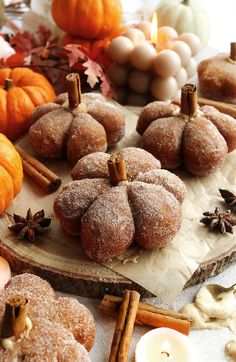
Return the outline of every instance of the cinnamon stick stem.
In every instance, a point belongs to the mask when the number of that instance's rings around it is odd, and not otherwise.
[[[155,328],[160,327],[168,327],[176,330],[188,336],[191,326],[191,322],[184,314],[178,313],[174,311],[166,310],[147,304],[140,302],[139,303],[135,324],[142,325],[147,325]],[[114,317],[116,317],[118,313],[118,310],[121,298],[112,296],[105,295],[98,309],[105,314]]]
[[[19,338],[21,333],[25,330],[26,326],[26,319],[28,311],[29,305],[28,300],[24,297],[20,296],[16,296],[9,299],[6,303],[3,319],[2,326],[1,338],[7,338],[15,336],[16,341]]]
[[[74,110],[81,102],[81,89],[80,78],[79,74],[75,73],[70,73],[72,74],[67,75],[66,80],[67,84],[67,88],[69,104],[69,108],[70,110]]]
[[[236,61],[236,42],[231,42],[230,47],[231,47],[230,50],[230,59],[234,61]]]
[[[198,104],[197,103],[197,90],[195,85],[191,84],[185,84],[181,91],[181,113],[182,113],[191,117],[192,116],[196,113]]]
[[[126,165],[124,157],[120,154],[119,153],[117,154],[112,155],[108,161],[108,167],[110,179],[111,184],[115,186],[119,184],[119,182],[124,181],[128,180],[127,179]]]
[[[61,179],[44,165],[40,162],[30,155],[18,145],[15,146],[15,147],[21,157],[24,172],[32,178],[37,184],[41,186],[42,189],[49,193],[56,191],[60,186],[61,184]]]
[[[221,102],[204,98],[200,97],[198,97],[198,103],[200,106],[209,105],[207,106],[212,106],[216,108],[221,112],[229,115],[235,118],[236,118],[236,108],[233,104]]]
[[[109,359],[109,362],[123,362],[127,361],[128,354],[129,350],[129,347],[131,339],[138,306],[140,295],[138,292],[125,290],[121,305],[120,306],[115,332],[113,338]]]

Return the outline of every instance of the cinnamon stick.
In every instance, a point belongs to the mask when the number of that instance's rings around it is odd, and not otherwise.
[[[236,61],[236,42],[231,42],[230,47],[231,47],[230,50],[230,59],[234,61]]]
[[[134,326],[140,295],[138,292],[125,290],[124,294],[119,310],[118,317],[112,343],[109,359],[109,362],[123,362],[127,361],[130,343]]]
[[[42,189],[49,193],[55,192],[60,186],[61,184],[61,179],[44,165],[40,162],[30,155],[18,145],[15,146],[15,147],[21,157],[24,172],[32,178],[37,184],[41,186]]]
[[[197,90],[195,85],[191,84],[185,84],[181,91],[181,113],[182,113],[191,117],[192,116],[196,113],[198,105],[197,102]]]
[[[28,300],[24,297],[20,296],[16,296],[7,300],[4,313],[2,325],[1,338],[7,338],[15,336],[16,341],[19,338],[21,333],[25,330],[26,326],[26,320],[29,307],[29,305]]]
[[[108,161],[108,167],[110,179],[111,184],[115,186],[119,184],[119,182],[124,181],[128,180],[127,179],[126,165],[124,157],[120,154],[119,153],[117,154],[111,155],[110,159]]]
[[[74,110],[81,102],[81,89],[80,78],[79,74],[75,73],[70,73],[72,74],[67,75],[66,79],[68,96],[69,104],[69,108],[70,110]]]
[[[200,97],[198,97],[198,103],[200,106],[209,105],[207,106],[212,106],[219,110],[221,112],[229,115],[235,118],[236,118],[236,107],[232,104],[221,102],[204,98]]]
[[[159,308],[155,306],[140,302],[139,303],[135,323],[139,325],[147,325],[153,327],[168,327],[176,330],[188,336],[191,326],[191,322],[185,315],[171,310],[167,310]],[[105,295],[101,303],[100,302],[99,310],[103,312],[104,314],[115,317],[117,316],[119,308],[122,298],[114,296],[109,295]]]

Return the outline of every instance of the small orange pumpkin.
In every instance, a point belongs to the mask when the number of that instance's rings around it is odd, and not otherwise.
[[[13,145],[8,138],[4,135],[0,133],[0,214],[9,206],[14,198],[19,192],[21,188],[23,179],[23,172],[21,159],[18,153]]]
[[[30,125],[30,116],[33,110],[38,106],[44,103],[52,101],[55,97],[55,93],[52,86],[44,76],[31,70],[31,69],[22,67],[13,69],[7,68],[0,69],[0,132],[4,133],[9,139],[13,141],[15,140],[29,129]]]
[[[120,0],[53,0],[51,8],[52,17],[59,28],[70,34],[88,39],[101,39],[107,36],[116,29],[117,29],[120,23],[122,14],[122,9]]]

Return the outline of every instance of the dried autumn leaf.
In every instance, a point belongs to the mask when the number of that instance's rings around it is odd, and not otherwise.
[[[75,44],[69,44],[65,46],[64,45],[64,49],[68,51],[67,56],[69,60],[69,66],[72,67],[80,60],[85,60],[86,58],[85,54],[81,51],[79,46]]]
[[[83,64],[84,67],[87,68],[84,72],[88,77],[87,76],[87,81],[92,89],[99,81],[99,79],[103,73],[101,68],[99,64],[92,60],[88,58],[89,59],[85,62]]]
[[[115,98],[115,92],[111,86],[111,84],[107,76],[103,71],[100,78],[101,80],[101,90],[103,95],[112,98],[116,99]]]
[[[52,33],[50,29],[48,29],[42,25],[39,25],[38,31],[37,32],[40,45],[44,45],[49,42],[50,39],[52,35]]]
[[[26,31],[22,32],[18,31],[10,40],[10,43],[15,50],[15,51],[20,52],[24,52],[28,54],[34,47],[38,46],[38,45],[34,36],[34,35]]]

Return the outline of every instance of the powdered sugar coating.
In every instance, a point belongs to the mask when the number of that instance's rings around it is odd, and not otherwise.
[[[108,145],[113,145],[120,141],[123,138],[125,130],[125,118],[122,110],[107,103],[105,108],[103,103],[100,101],[95,101],[88,105],[87,112],[103,126],[106,132],[107,140]]]
[[[136,181],[141,181],[147,183],[155,184],[163,186],[166,190],[172,193],[179,202],[181,205],[183,201],[186,194],[186,188],[184,184],[180,178],[176,175],[165,170],[159,169],[155,169],[150,171],[137,175]]]
[[[75,362],[89,362],[90,360],[88,353],[84,347],[78,342],[74,338],[72,333],[56,323],[48,320],[39,318],[40,319],[34,319],[32,329],[27,338],[24,338],[20,344],[20,348],[24,362],[37,362],[41,361],[48,362],[56,361]]]
[[[198,74],[199,80],[200,90],[203,96],[221,101],[228,102],[236,103],[236,79],[235,64],[233,64],[228,60],[229,56],[228,54],[221,54],[207,59],[206,59],[201,62],[198,67]]]
[[[199,117],[188,123],[185,128],[183,138],[183,150],[184,162],[187,169],[191,172],[197,175],[201,175],[205,176],[213,172],[223,164],[226,155],[228,151],[226,142],[215,126],[210,121],[203,117]]]
[[[98,177],[105,174],[107,165],[109,155],[101,153],[94,153],[79,160],[73,172],[73,177],[93,177],[69,183],[58,196],[55,202],[55,211],[60,220],[63,227],[67,230],[69,225],[68,220],[76,214],[76,226],[81,225],[81,240],[86,253],[92,259],[99,262],[103,262],[124,252],[136,237],[145,248],[158,248],[170,241],[178,230],[181,220],[180,202],[182,202],[186,191],[184,184],[178,177],[165,170],[160,170],[160,162],[145,150],[130,147],[122,149],[121,153],[126,161],[128,180],[121,182],[115,187],[109,186],[109,178],[95,178],[98,170]],[[162,225],[159,235],[154,226],[152,232],[152,224],[156,223],[151,218],[150,231],[146,234],[142,231],[140,239],[137,235],[140,228],[137,221],[134,229],[134,220],[139,220],[139,215],[145,215],[140,218],[140,222],[148,225],[147,216],[151,214],[148,209],[151,198],[155,198],[152,207],[157,208],[153,213]],[[132,190],[133,182],[136,187],[140,186],[142,194],[139,207],[133,207]],[[97,191],[93,194],[89,188],[84,193],[84,188],[93,181],[93,186],[106,181],[105,189],[98,196]],[[83,209],[84,195],[87,191],[86,200],[90,200]],[[74,229],[73,224],[68,232],[73,233]],[[176,220],[172,220],[173,226],[170,221],[174,216]],[[67,194],[65,202],[63,193]],[[151,243],[151,237],[155,238]],[[147,236],[147,247],[145,242]]]
[[[107,139],[105,130],[103,126],[87,113],[81,113],[75,117],[71,123],[67,143],[67,157],[69,161],[74,165],[77,161],[77,160],[86,155],[98,151],[102,152],[107,150]]]
[[[134,234],[135,228],[134,230],[133,218],[129,207],[126,190],[126,186],[118,186],[100,195],[90,207],[82,219],[81,236],[81,240],[86,253],[91,258],[99,262],[105,261],[124,252],[130,245],[133,241]]]
[[[59,194],[55,200],[54,204],[54,208],[55,214],[59,219],[63,225],[67,232],[73,235],[79,235],[81,227],[81,219],[83,215],[98,196],[104,191],[110,187],[109,181],[105,179],[82,179],[84,180],[73,181],[64,186],[63,190]]]
[[[64,110],[60,109],[49,112],[41,117],[37,122],[33,124],[29,130],[29,141],[33,149],[39,154],[44,157],[57,158],[62,157],[64,153],[67,140],[67,137],[71,121],[72,121],[72,115],[68,112]]]
[[[175,168],[181,165],[183,161],[182,156],[182,152],[181,148],[182,144],[182,137],[184,129],[186,124],[184,120],[180,117],[168,117],[166,118],[161,118],[152,122],[146,130],[143,135],[142,141],[144,149],[152,154],[160,160],[162,167],[169,169]]]
[[[140,172],[144,172],[161,167],[160,162],[148,152],[142,149],[133,147],[128,147],[122,149],[119,153],[123,156],[126,162],[127,175],[129,180],[133,180]],[[109,177],[107,162],[111,156],[104,153],[99,152],[88,155],[83,158],[79,160],[72,171],[72,177],[73,179]]]
[[[78,180],[86,178],[107,178],[108,176],[108,168],[107,163],[110,157],[110,155],[106,153],[100,152],[96,152],[85,156],[79,160],[77,162],[72,171],[71,175],[73,180]]]
[[[23,290],[24,295],[29,301],[30,304],[29,317],[33,317],[38,318],[38,317],[49,318],[53,312],[54,308],[54,301],[56,296],[54,291],[48,282],[35,275],[26,273],[18,275],[11,279],[7,285],[4,296],[4,305],[6,299],[10,298],[16,295],[21,295]],[[0,314],[0,319],[2,318],[3,314]],[[42,290],[44,291],[42,294]]]
[[[57,104],[52,102],[50,103],[46,103],[39,106],[35,108],[31,115],[30,120],[30,124],[33,124],[40,118],[44,115],[54,110],[60,109],[60,106]]]
[[[175,104],[170,104],[163,102],[158,101],[154,101],[143,108],[140,114],[137,125],[137,132],[141,135],[142,135],[149,125],[155,120],[159,118],[168,117],[172,116],[173,112],[176,110],[178,110],[178,106],[174,105]]]
[[[59,297],[56,302],[57,303],[56,310],[57,311],[56,315],[60,322],[65,328],[70,330],[73,334],[74,338],[79,342],[84,345],[87,350],[89,351],[93,345],[95,337],[94,320],[93,316],[83,304],[79,303],[76,299],[70,298],[65,298]]]
[[[229,115],[219,112],[215,107],[209,106],[203,106],[201,109],[204,114],[204,116],[214,124],[222,135],[226,141],[228,148],[228,152],[229,152],[233,151],[236,147],[236,119],[232,117]]]
[[[192,173],[198,175],[207,175],[213,172],[223,164],[226,154],[236,148],[236,120],[233,118],[218,111],[213,107],[206,106],[198,109],[196,113],[190,117],[182,113],[177,105],[175,105],[176,109],[172,113],[171,117],[163,117],[153,120],[153,114],[158,112],[159,107],[163,110],[163,105],[158,102],[154,102],[144,108],[142,112],[145,116],[146,124],[149,124],[142,137],[143,148],[151,153],[161,161],[162,167],[169,169],[173,169],[184,163],[185,167]],[[206,134],[208,134],[211,140],[208,144]],[[172,105],[166,103],[166,107],[170,107]],[[149,106],[151,106],[151,111],[149,111]],[[209,149],[212,145],[212,150]],[[226,148],[226,141],[228,146]]]
[[[133,147],[126,147],[128,148],[123,148],[120,152],[123,156],[126,162],[126,164],[128,179],[131,180],[135,179],[140,172],[145,172],[150,170],[155,169],[161,168],[161,164],[159,160],[158,160],[154,157],[148,152],[142,149]]]
[[[69,110],[68,97],[66,93],[56,96],[55,102],[44,105],[36,108],[32,115],[32,123],[35,122],[31,127],[29,133],[29,140],[32,147],[40,156],[55,158],[64,157],[66,145],[67,143],[67,156],[70,162],[75,164],[78,159],[89,153],[107,150],[107,144],[112,145],[120,141],[125,132],[125,115],[123,111],[114,105],[104,101],[98,100],[104,98],[97,96],[93,97],[88,95],[82,95],[82,102],[76,109]],[[70,136],[67,138],[68,131]]]
[[[181,226],[182,216],[181,207],[174,195],[161,186],[152,184],[148,184],[136,181],[128,185],[128,196],[134,220],[135,228],[135,241],[139,243],[143,247],[147,249],[156,249],[167,245],[173,238]]]
[[[37,339],[41,341],[47,338],[47,325],[49,330],[52,346],[47,347],[49,351],[53,346],[57,345],[56,351],[63,361],[82,361],[79,359],[69,359],[70,356],[75,356],[80,355],[84,358],[88,356],[84,349],[76,340],[80,342],[89,350],[93,345],[95,333],[94,320],[88,309],[76,300],[71,298],[57,298],[53,289],[46,281],[32,274],[25,273],[12,278],[1,295],[0,304],[0,326],[1,324],[6,300],[12,296],[21,295],[25,296],[29,302],[29,310],[28,315],[32,321],[33,327],[27,339],[20,344],[20,350],[34,351],[35,355],[29,355],[30,359],[24,359],[31,361],[31,358],[38,357],[38,359],[32,359],[32,361],[40,361],[41,352],[46,350],[40,345],[34,345]],[[42,359],[44,361],[53,361],[50,359]],[[34,327],[40,325],[41,330]]]

